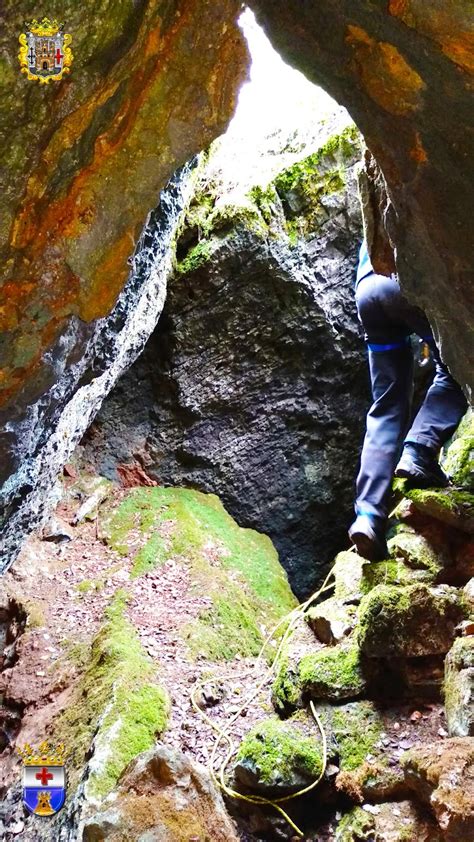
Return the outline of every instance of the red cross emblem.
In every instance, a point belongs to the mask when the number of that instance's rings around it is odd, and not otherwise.
[[[59,65],[60,65],[63,55],[58,47],[55,54],[56,63]]]
[[[36,773],[35,778],[39,780],[43,786],[47,785],[49,780],[53,779],[54,775],[49,772],[47,768],[43,767],[41,771],[42,772]]]

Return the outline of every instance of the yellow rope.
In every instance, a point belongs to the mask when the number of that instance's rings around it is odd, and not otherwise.
[[[291,794],[274,799],[270,799],[257,795],[245,795],[229,787],[225,781],[225,771],[232,757],[238,750],[228,732],[233,723],[255,698],[267,681],[269,676],[265,676],[256,686],[223,728],[213,721],[199,706],[196,700],[197,693],[207,684],[215,680],[215,678],[197,682],[190,695],[191,702],[195,711],[217,734],[208,764],[210,775],[215,784],[223,790],[229,797],[255,804],[271,806],[281,814],[299,837],[303,838],[304,834],[280,805],[307,793],[318,785],[324,774],[327,762],[327,740],[322,724],[312,700],[310,702],[310,708],[321,735],[322,745],[322,767],[318,778],[307,786]],[[304,602],[299,605],[277,623],[264,641],[253,668],[242,673],[225,675],[220,679],[232,683],[255,672],[262,662],[264,653],[280,626],[287,624],[270,667],[270,672],[274,672],[283,651],[285,645],[293,633],[297,622],[304,614],[312,603],[333,586],[328,583],[333,574],[333,568],[331,568],[321,587]],[[223,739],[227,742],[228,750],[220,765],[218,777],[214,768],[217,750]]]

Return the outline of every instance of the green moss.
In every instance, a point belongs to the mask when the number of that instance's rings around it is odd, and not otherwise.
[[[365,682],[361,667],[359,648],[351,642],[323,649],[317,652],[306,655],[301,659],[299,666],[299,675],[303,691],[315,699],[325,699],[336,700],[352,698],[357,698],[365,689]]]
[[[199,652],[213,659],[233,657],[237,652],[243,655],[255,655],[264,640],[262,625],[269,629],[296,606],[296,602],[270,539],[253,530],[240,528],[225,510],[217,497],[192,490],[156,487],[133,489],[119,507],[105,516],[102,531],[109,543],[122,554],[132,553],[137,530],[151,536],[134,560],[133,575],[144,575],[158,563],[178,558],[191,569],[192,589],[199,594],[205,593],[209,597],[210,606],[202,610],[197,618],[186,625],[182,631],[192,654]],[[164,530],[163,542],[159,537]]]
[[[280,661],[272,688],[272,702],[275,708],[280,714],[284,714],[297,708],[301,703],[301,684],[298,670],[291,664],[285,655]]]
[[[356,807],[345,815],[338,824],[336,834],[336,842],[359,842],[359,840],[375,840],[373,833],[375,825],[374,817],[360,807]]]
[[[361,593],[366,594],[379,585],[396,586],[407,586],[412,584],[417,581],[423,581],[431,584],[437,580],[439,571],[442,569],[441,564],[432,569],[420,566],[420,570],[416,570],[409,566],[401,559],[394,559],[388,561],[374,562],[364,568],[364,575],[361,584]]]
[[[356,127],[350,126],[341,133],[333,136],[317,151],[304,159],[295,163],[278,175],[274,181],[274,185],[285,206],[287,225],[299,217],[299,224],[287,229],[289,234],[294,237],[312,230],[317,230],[327,215],[321,207],[321,199],[325,196],[341,191],[345,188],[346,170],[348,165],[360,158],[362,146],[360,136]],[[295,198],[300,210],[295,210]]]
[[[84,579],[75,586],[75,588],[79,593],[84,594],[88,593],[93,590],[97,590],[97,584],[95,581],[88,579]]]
[[[467,491],[474,492],[474,414],[470,408],[459,426],[456,435],[448,449],[445,459],[443,461],[443,468],[450,476],[454,484],[462,487]]]
[[[362,598],[359,610],[358,642],[365,654],[375,657],[413,657],[436,654],[446,652],[454,635],[453,630],[456,623],[463,619],[466,611],[457,591],[453,588],[432,589],[422,583],[401,587],[390,585],[378,585]]]
[[[464,517],[465,510],[474,511],[474,495],[466,491],[461,491],[454,488],[449,488],[439,491],[428,489],[405,489],[405,495],[419,508],[429,514],[440,519],[446,519],[446,515],[451,515],[450,521]]]
[[[217,246],[217,243],[203,239],[197,245],[192,248],[182,261],[179,262],[176,267],[176,271],[181,275],[190,273],[196,270],[208,262],[210,259]]]
[[[80,681],[75,698],[68,709],[61,715],[55,724],[55,738],[63,740],[69,749],[68,764],[71,770],[81,771],[94,734],[94,767],[88,779],[88,792],[98,798],[112,790],[121,771],[134,756],[152,745],[156,735],[165,729],[169,710],[169,701],[166,693],[155,681],[156,667],[143,650],[134,628],[125,616],[127,593],[118,590],[106,612],[106,621],[93,641],[87,666]]]
[[[259,723],[244,737],[237,755],[237,762],[244,762],[252,767],[257,775],[259,784],[270,787],[278,783],[283,784],[292,782],[296,774],[303,775],[309,779],[315,779],[320,775],[322,768],[322,751],[315,739],[305,736],[297,726],[274,719],[269,719]]]
[[[214,660],[231,659],[238,653],[247,656],[258,655],[262,644],[262,636],[255,611],[247,596],[241,592],[234,594],[232,598],[215,595],[213,599],[213,604],[211,608],[201,613],[198,622],[193,622],[183,628],[183,633],[193,654],[205,654],[207,658]]]
[[[352,771],[360,768],[366,761],[367,754],[376,755],[381,752],[377,747],[383,728],[383,719],[370,702],[363,701],[334,708],[332,718],[332,727],[339,754],[339,764],[341,771]]]
[[[424,581],[436,581],[443,569],[443,565],[430,543],[423,536],[407,531],[400,531],[396,536],[390,539],[389,546],[390,552],[392,556],[400,557],[404,560],[406,569],[406,578],[410,577],[419,579],[423,578]],[[404,576],[403,570],[400,575]]]
[[[263,219],[267,225],[271,225],[275,210],[275,206],[279,199],[277,192],[273,184],[270,183],[266,188],[264,188],[258,185],[253,187],[247,194],[250,200],[258,209]]]

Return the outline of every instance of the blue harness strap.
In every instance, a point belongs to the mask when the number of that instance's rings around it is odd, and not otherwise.
[[[370,350],[375,353],[401,349],[405,347],[409,344],[410,340],[409,335],[402,340],[395,342],[384,344],[372,343],[368,342],[367,345]]]

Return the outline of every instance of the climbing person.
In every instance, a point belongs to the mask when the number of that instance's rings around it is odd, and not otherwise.
[[[374,273],[364,239],[360,249],[356,283],[356,305],[367,343],[373,403],[368,411],[359,471],[356,484],[355,520],[349,530],[349,537],[360,555],[370,560],[380,560],[388,555],[385,535],[393,475],[409,479],[411,487],[446,487],[450,482],[438,462],[439,451],[456,429],[467,408],[467,401],[461,389],[442,362],[428,321],[422,310],[412,304],[402,295],[396,276],[385,276]],[[429,347],[435,363],[435,375],[422,404],[410,427],[410,419],[414,363],[410,337],[416,333]]]

